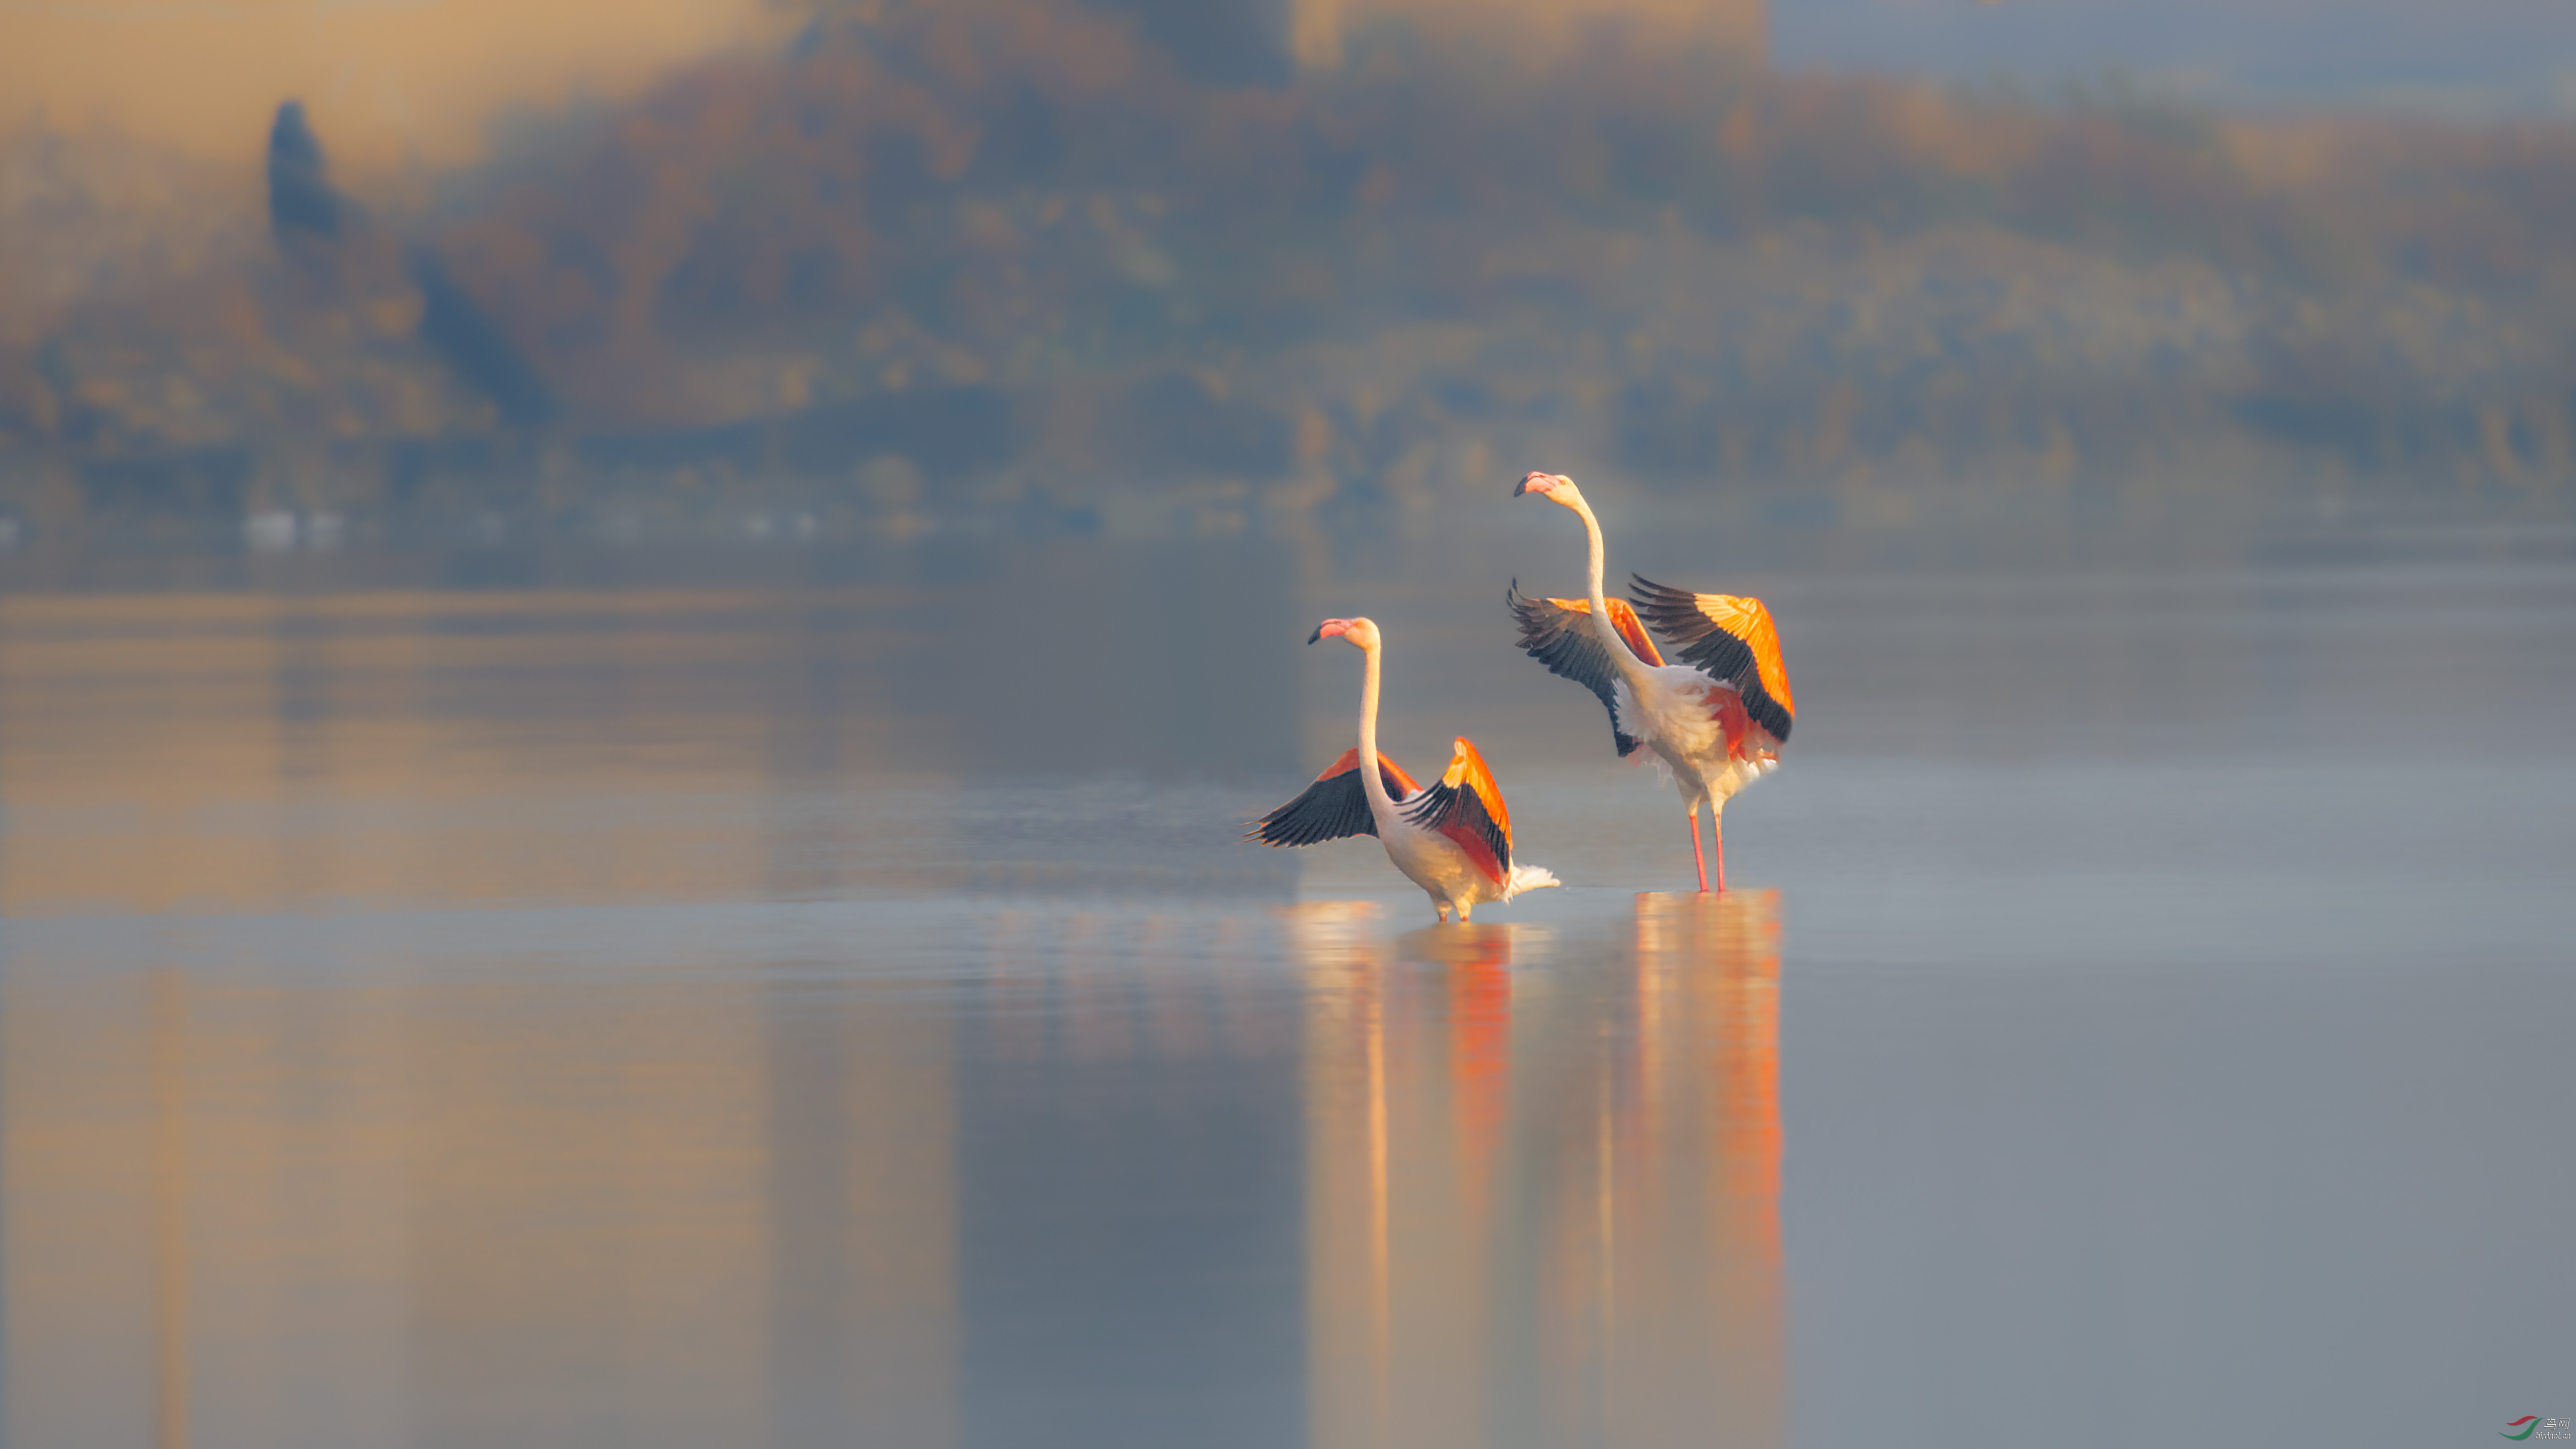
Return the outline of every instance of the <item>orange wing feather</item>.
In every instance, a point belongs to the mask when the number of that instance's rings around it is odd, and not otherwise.
[[[1463,850],[1477,869],[1499,885],[1509,878],[1511,867],[1511,839],[1508,812],[1501,790],[1473,744],[1462,737],[1453,741],[1453,757],[1439,784],[1429,789],[1411,809],[1414,822],[1444,835]]]
[[[1614,629],[1641,661],[1651,666],[1661,666],[1666,662],[1629,602],[1623,599],[1609,598],[1605,602]],[[1548,598],[1547,603],[1574,613],[1589,616],[1591,611],[1589,598],[1576,599]]]
[[[1782,707],[1794,715],[1795,707],[1776,627],[1767,607],[1758,598],[1702,593],[1694,598],[1700,613],[1716,625],[1749,645],[1763,687]]]
[[[1750,721],[1778,742],[1786,742],[1794,721],[1794,706],[1777,629],[1768,610],[1757,598],[1713,594],[1693,594],[1632,575],[1635,602],[1643,618],[1673,651],[1679,662],[1697,668],[1717,682],[1740,693]]]
[[[1399,802],[1420,791],[1422,787],[1397,764],[1381,752],[1377,757],[1382,779],[1389,787],[1389,793]],[[1354,747],[1347,750],[1319,779],[1347,770],[1357,769],[1359,751]]]
[[[1507,806],[1498,784],[1475,746],[1463,736],[1453,740],[1453,757],[1442,778],[1442,784],[1471,788],[1499,830],[1507,850],[1510,844],[1511,830]]]

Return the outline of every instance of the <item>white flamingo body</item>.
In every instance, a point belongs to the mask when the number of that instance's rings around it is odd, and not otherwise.
[[[1357,743],[1311,784],[1306,792],[1257,822],[1247,837],[1272,845],[1305,845],[1361,833],[1375,833],[1394,867],[1424,891],[1443,922],[1454,912],[1463,923],[1477,904],[1508,901],[1524,891],[1561,884],[1546,868],[1512,862],[1508,812],[1500,792],[1474,746],[1463,737],[1454,740],[1452,758],[1438,785],[1422,788],[1377,750],[1376,727],[1381,678],[1381,637],[1375,624],[1366,619],[1324,621],[1308,642],[1339,636],[1361,648],[1367,657]]]
[[[1688,806],[1707,799],[1715,810],[1754,780],[1778,767],[1777,757],[1768,754],[1745,756],[1731,752],[1721,720],[1726,702],[1717,696],[1734,690],[1690,666],[1638,664],[1635,674],[1623,676],[1616,684],[1619,728],[1644,741]]]
[[[1717,843],[1719,889],[1724,890],[1722,814],[1726,801],[1778,765],[1778,748],[1789,732],[1792,706],[1775,630],[1760,600],[1723,595],[1694,595],[1639,581],[1640,603],[1688,662],[1666,663],[1628,603],[1605,598],[1605,545],[1598,520],[1571,479],[1532,471],[1515,492],[1540,494],[1578,514],[1587,532],[1589,594],[1585,600],[1522,600],[1514,589],[1511,604],[1523,626],[1523,647],[1557,673],[1586,684],[1608,705],[1622,756],[1649,749],[1686,805],[1702,891],[1708,890],[1708,871],[1697,819],[1701,804],[1708,806]]]
[[[1522,864],[1512,866],[1505,881],[1498,884],[1479,870],[1466,851],[1445,836],[1405,819],[1400,806],[1391,802],[1383,814],[1376,811],[1379,837],[1391,864],[1428,894],[1437,912],[1454,910],[1460,922],[1467,921],[1475,904],[1507,901],[1524,891],[1561,883],[1544,867]]]

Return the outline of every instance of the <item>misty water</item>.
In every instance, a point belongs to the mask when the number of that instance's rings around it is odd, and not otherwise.
[[[1503,586],[1575,593],[1580,543],[1560,519],[1518,513],[1473,537],[1332,553],[1315,542],[929,544],[751,579],[643,588],[531,567],[492,587],[25,593],[0,597],[0,1423],[9,1445],[1642,1445],[2472,1443],[2518,1415],[2572,1412],[2576,1101],[2576,571],[2566,546],[2433,533],[2164,565],[1786,559],[1672,530],[1613,531],[1613,566],[1770,600],[1801,705],[1785,766],[1727,811],[1729,894],[1695,899],[1678,803],[1649,771],[1617,764],[1599,706],[1514,652]],[[1369,841],[1270,853],[1235,838],[1349,743],[1359,656],[1301,642],[1325,614],[1374,616],[1387,632],[1387,749],[1419,775],[1473,735],[1509,794],[1519,853],[1568,883],[1443,928]]]

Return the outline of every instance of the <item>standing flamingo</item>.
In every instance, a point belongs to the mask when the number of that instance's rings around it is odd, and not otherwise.
[[[1514,585],[1506,598],[1522,629],[1521,647],[1555,674],[1585,685],[1608,707],[1620,756],[1648,747],[1668,769],[1688,812],[1701,893],[1709,890],[1709,867],[1699,828],[1699,805],[1709,804],[1718,890],[1725,890],[1722,814],[1727,799],[1778,764],[1778,750],[1791,733],[1794,705],[1773,619],[1759,599],[1681,591],[1633,576],[1635,604],[1604,598],[1604,541],[1597,519],[1571,478],[1532,471],[1521,480],[1514,495],[1538,494],[1571,510],[1582,520],[1589,544],[1589,599],[1525,599]],[[1668,665],[1638,620],[1640,614],[1683,662]]]
[[[1441,922],[1454,910],[1463,924],[1477,902],[1509,900],[1519,892],[1561,884],[1548,869],[1512,863],[1510,822],[1503,795],[1472,742],[1456,738],[1452,758],[1439,784],[1425,790],[1376,748],[1376,728],[1381,676],[1381,634],[1371,619],[1325,619],[1306,642],[1339,636],[1362,650],[1366,659],[1357,747],[1346,751],[1299,796],[1259,819],[1245,837],[1274,847],[1301,846],[1363,834],[1377,835],[1394,865],[1428,894]],[[1375,760],[1376,770],[1362,769],[1362,760]]]

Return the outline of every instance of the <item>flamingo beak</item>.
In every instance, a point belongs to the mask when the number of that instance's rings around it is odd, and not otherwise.
[[[1516,487],[1513,496],[1517,497],[1528,493],[1535,492],[1545,495],[1554,487],[1556,480],[1553,476],[1537,471],[1528,472]]]
[[[1329,637],[1342,637],[1351,626],[1350,621],[1341,619],[1328,619],[1319,624],[1307,642],[1311,645]]]

